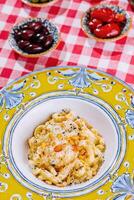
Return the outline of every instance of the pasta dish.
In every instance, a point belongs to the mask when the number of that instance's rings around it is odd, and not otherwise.
[[[73,112],[69,110],[63,110],[59,113],[55,113],[50,116],[48,120],[43,123],[35,128],[34,132],[32,137],[28,139],[28,147],[29,145],[28,154],[28,158],[33,174],[41,180],[48,184],[55,185],[55,186],[64,187],[72,184],[76,184],[81,183],[87,181],[96,175],[98,171],[104,160],[104,156],[105,146],[104,140],[97,130],[92,127],[86,120],[78,116],[74,116]]]

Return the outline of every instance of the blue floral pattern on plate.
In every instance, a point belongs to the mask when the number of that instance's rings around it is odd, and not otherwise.
[[[85,68],[81,68],[77,71],[75,71],[68,69],[70,70],[60,71],[59,72],[60,74],[66,77],[72,77],[69,79],[69,83],[72,85],[77,88],[86,88],[90,86],[91,85],[91,81],[96,81],[101,80],[104,78],[100,76],[96,73],[95,72],[91,73],[87,72],[87,69]]]
[[[131,195],[134,196],[134,185],[133,180],[131,180],[130,174],[122,174],[122,175],[118,177],[115,181],[112,186],[112,190],[114,193],[118,193],[117,196],[114,197],[113,200],[125,200],[125,199],[127,195]]]
[[[126,120],[129,125],[133,128],[134,128],[134,110],[127,110],[126,115]],[[131,101],[131,105],[133,109],[134,107],[134,97],[132,97]]]
[[[20,91],[24,86],[24,82],[21,82],[21,83],[14,85],[10,90],[6,89],[4,89],[0,91],[0,107],[3,107],[5,104],[5,108],[7,109],[11,109],[15,107],[21,103],[23,99],[23,97],[24,97],[22,93],[20,93]]]

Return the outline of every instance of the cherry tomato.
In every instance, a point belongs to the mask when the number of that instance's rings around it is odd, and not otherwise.
[[[94,19],[96,18],[92,19],[89,23],[89,26],[91,30],[92,31],[93,31],[97,28],[101,26],[102,26],[102,22],[98,19]]]
[[[114,19],[115,13],[112,9],[108,8],[102,8],[98,9],[94,9],[93,11],[91,11],[90,17],[91,15],[91,19],[98,19],[104,22],[112,22]]]
[[[120,26],[116,23],[111,23],[104,25],[96,29],[95,30],[94,32],[95,36],[99,37],[100,38],[109,38],[114,37],[120,34],[121,30]]]

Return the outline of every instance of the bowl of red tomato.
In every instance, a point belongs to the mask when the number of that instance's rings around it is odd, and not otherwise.
[[[120,39],[125,36],[126,36],[132,24],[132,20],[130,16],[127,11],[126,11],[122,8],[116,5],[111,5],[101,4],[94,7],[89,8],[84,14],[82,18],[82,28],[84,32],[85,32],[87,36],[95,39],[98,41],[112,41]]]

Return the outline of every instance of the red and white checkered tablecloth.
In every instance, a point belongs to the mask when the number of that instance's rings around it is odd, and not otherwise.
[[[0,89],[4,86],[9,82],[31,71],[47,67],[59,65],[82,65],[99,69],[106,72],[118,77],[132,86],[134,86],[134,22],[133,27],[128,34],[128,36],[115,42],[97,42],[91,39],[88,39],[81,29],[80,20],[84,11],[85,11],[92,5],[91,0],[60,0],[52,6],[45,8],[33,8],[23,4],[20,0],[0,0]],[[48,17],[52,21],[58,26],[61,33],[61,41],[57,49],[47,55],[43,56],[39,58],[25,58],[15,53],[10,47],[8,41],[9,32],[14,24],[24,18],[30,17]],[[125,7],[134,19],[134,12],[132,12],[127,0],[120,0],[119,2],[116,0],[113,2]],[[108,0],[105,2],[109,3]]]

